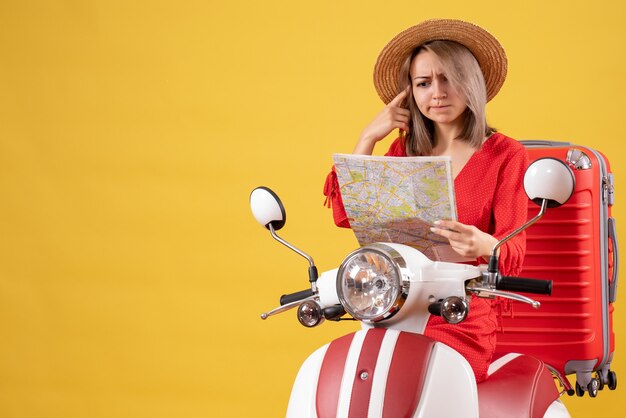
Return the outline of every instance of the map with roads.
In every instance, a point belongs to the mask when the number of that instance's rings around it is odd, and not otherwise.
[[[361,246],[375,242],[392,242],[406,244],[418,249],[433,260],[445,259],[451,250],[446,239],[430,232],[430,228],[435,220],[457,220],[451,169],[451,161],[449,157],[381,157],[346,154],[334,154],[333,157],[343,202],[352,228]]]

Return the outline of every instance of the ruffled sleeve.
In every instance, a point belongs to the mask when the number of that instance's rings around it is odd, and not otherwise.
[[[345,211],[334,166],[331,171],[327,176],[324,186],[323,192],[326,197],[324,204],[329,208],[332,208],[334,221],[337,226],[341,227],[350,228],[349,220]],[[395,140],[391,145],[385,156],[406,156],[404,141],[405,140],[401,137]]]
[[[351,228],[345,210],[341,196],[335,168],[333,167],[331,171],[327,176],[323,192],[326,197],[325,204],[328,208],[332,208],[333,212],[333,217],[336,225],[340,227]]]
[[[405,137],[401,136],[394,140],[385,154],[387,156],[402,157],[407,156],[406,152]]]

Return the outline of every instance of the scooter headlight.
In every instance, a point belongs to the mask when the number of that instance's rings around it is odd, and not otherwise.
[[[406,299],[408,291],[408,281],[404,282],[401,269],[407,267],[401,255],[391,247],[384,244],[373,244],[354,251],[343,262],[338,270],[337,283],[337,292],[340,300],[346,311],[356,319],[368,322],[376,322],[391,317],[400,309]]]

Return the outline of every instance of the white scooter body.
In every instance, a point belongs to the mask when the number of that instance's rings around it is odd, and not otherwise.
[[[470,418],[478,417],[478,400],[474,375],[467,361],[453,349],[441,343],[435,343],[423,385],[424,391],[411,400],[419,403],[418,408],[410,417],[446,417],[457,416],[462,411],[462,416]],[[387,379],[389,368],[394,351],[394,346],[401,331],[387,330],[381,346],[375,370],[372,377],[373,381],[369,398],[355,399],[352,393],[354,379],[349,378],[362,379],[357,366],[360,350],[365,338],[366,329],[355,333],[343,371],[343,378],[336,408],[336,417],[344,417],[355,416],[349,412],[352,402],[367,402],[367,417],[383,417],[385,395],[396,389],[397,381]],[[317,389],[322,362],[329,345],[325,345],[313,353],[303,364],[295,380],[288,406],[287,417],[305,417],[310,418],[317,417]]]
[[[397,382],[387,380],[394,349],[400,332],[422,334],[428,320],[428,305],[434,301],[449,296],[465,296],[464,282],[481,274],[476,266],[431,261],[421,253],[410,247],[398,244],[385,244],[394,248],[410,263],[403,273],[410,281],[409,295],[402,309],[393,317],[384,321],[385,334],[380,347],[374,373],[367,379],[373,379],[369,400],[368,417],[383,417],[385,394],[398,389],[391,386]],[[462,416],[470,418],[478,417],[478,399],[474,374],[468,362],[456,351],[444,344],[436,342],[431,352],[423,386],[424,390],[418,398],[419,404],[412,417],[456,416],[462,410]],[[312,354],[301,367],[295,382],[289,403],[287,417],[317,417],[316,406],[318,379],[328,344]],[[355,377],[362,380],[361,372],[357,367],[363,343],[369,329],[374,329],[373,325],[362,322],[363,330],[355,333],[346,358],[337,408],[336,417],[348,417],[351,402],[355,402],[352,392]],[[331,306],[339,303],[336,290],[337,269],[322,274],[317,281],[321,307]]]
[[[428,305],[434,301],[451,296],[465,297],[465,282],[481,274],[481,269],[474,266],[432,261],[413,248],[398,244],[384,244],[392,247],[401,254],[408,264],[403,274],[409,279],[410,289],[408,297],[402,309],[394,316],[377,325],[386,331],[379,347],[373,372],[364,373],[358,366],[368,331],[375,329],[374,325],[362,322],[362,330],[355,333],[346,356],[331,367],[343,367],[339,393],[336,399],[330,399],[336,406],[335,417],[359,416],[350,407],[366,402],[368,417],[390,416],[385,410],[385,400],[395,406],[396,402],[417,403],[410,417],[446,417],[461,416],[469,418],[479,417],[478,393],[474,374],[467,360],[456,351],[443,343],[432,341],[433,345],[429,355],[420,393],[415,393],[415,398],[407,399],[398,389],[399,379],[389,378],[391,365],[400,333],[423,334],[429,316]],[[330,343],[315,351],[304,363],[297,376],[292,390],[287,413],[288,418],[317,417],[318,403],[327,401],[317,391],[323,362]],[[336,288],[337,268],[322,274],[318,280],[319,299],[322,307],[331,306],[339,303]],[[570,417],[563,405],[557,401],[544,416],[549,417]],[[355,385],[367,379],[372,379],[371,391],[353,391]]]

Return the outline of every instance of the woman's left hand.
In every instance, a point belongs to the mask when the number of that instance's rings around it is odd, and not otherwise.
[[[480,230],[472,225],[466,225],[456,221],[446,221],[442,220],[435,222],[435,227],[431,228],[432,232],[448,239],[452,248],[460,255],[468,258],[489,257],[492,253],[493,247],[497,244],[498,240],[491,235]]]

